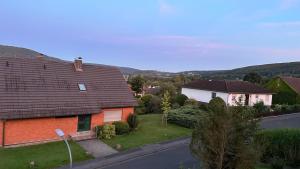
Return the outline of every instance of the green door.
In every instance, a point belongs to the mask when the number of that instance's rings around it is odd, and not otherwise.
[[[83,131],[89,131],[91,127],[90,128],[91,124],[91,115],[79,115],[78,118],[78,132]]]

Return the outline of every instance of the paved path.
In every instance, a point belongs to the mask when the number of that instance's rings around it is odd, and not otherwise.
[[[262,119],[261,126],[263,128],[271,129],[276,128],[300,128],[300,113],[293,113],[295,114],[280,115],[282,116],[267,117]]]
[[[93,140],[89,140],[79,141],[78,144],[85,149],[88,153],[92,154],[95,158],[103,157],[117,153],[118,151],[115,150],[109,146],[100,141],[101,140],[95,139],[91,139]]]

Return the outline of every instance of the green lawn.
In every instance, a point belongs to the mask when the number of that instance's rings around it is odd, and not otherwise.
[[[261,164],[257,166],[256,169],[271,169],[271,167],[263,164]]]
[[[38,145],[14,148],[8,148],[6,149],[0,148],[0,169],[29,169],[29,161],[35,161],[38,169],[48,169],[64,165],[69,163],[69,158],[66,147],[64,143],[60,141],[61,142],[56,142]],[[74,142],[70,142],[71,147],[73,155],[73,161],[81,161],[86,160],[92,158],[91,156],[87,155],[83,149],[79,145]]]
[[[147,115],[141,115],[138,117],[140,122],[139,126],[137,130],[127,135],[117,136],[110,140],[104,140],[105,143],[113,147],[115,147],[116,144],[120,144],[122,146],[122,150],[126,150],[132,148],[141,146],[147,144],[151,144],[161,142],[163,141],[175,139],[180,137],[191,136],[192,130],[190,129],[184,128],[176,125],[170,124],[169,123],[167,127],[163,127],[161,124],[161,115],[159,114],[151,114]]]

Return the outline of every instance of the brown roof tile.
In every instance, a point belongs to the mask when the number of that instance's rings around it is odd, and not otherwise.
[[[64,61],[58,61],[36,58],[31,59],[27,58],[0,57],[0,119],[30,118],[37,117],[64,116],[69,115],[86,114],[99,113],[101,108],[128,107],[134,106],[137,104],[128,86],[119,70],[114,67],[87,64],[83,64],[83,72],[75,72],[73,63]],[[77,83],[84,83],[88,91],[80,91]]]
[[[272,92],[264,88],[249,82],[241,81],[220,80],[219,80],[197,80],[183,86],[183,88],[187,88],[198,89],[202,90],[215,91],[229,93],[272,93]]]
[[[300,94],[300,78],[290,77],[281,77],[283,76],[279,77],[288,84],[293,90],[299,94]]]

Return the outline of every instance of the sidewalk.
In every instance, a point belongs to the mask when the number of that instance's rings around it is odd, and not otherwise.
[[[91,139],[89,140],[85,140],[77,142],[78,144],[94,157],[97,158],[103,157],[117,153],[119,152],[104,143],[101,140],[97,139]]]
[[[147,145],[142,147],[133,149],[115,154],[100,158],[98,158],[78,163],[77,163],[73,165],[73,169],[98,169],[112,165],[118,163],[120,163],[132,160],[137,158],[142,157],[173,148],[179,146],[183,144],[189,144],[190,142],[190,138],[182,138],[176,140],[154,144]],[[70,167],[68,166],[64,166],[59,168],[57,169],[67,169]]]

